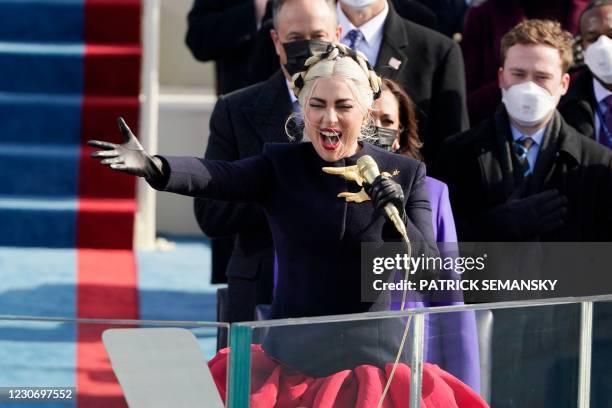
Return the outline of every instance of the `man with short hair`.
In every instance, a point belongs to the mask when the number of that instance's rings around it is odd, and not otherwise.
[[[337,42],[341,29],[338,25],[334,0],[273,0],[273,11],[275,26],[271,33],[281,64],[280,70],[266,81],[220,97],[211,116],[209,140],[205,155],[206,159],[233,161],[257,155],[262,152],[264,143],[279,143],[290,142],[284,128],[290,114],[299,110],[297,102],[287,83],[293,70],[302,65],[308,55],[325,47],[327,42]],[[227,322],[253,320],[255,304],[267,304],[272,300],[274,253],[268,222],[261,208],[253,204],[237,204],[197,198],[195,202],[196,217],[201,228],[210,237],[236,236],[236,243],[227,269],[228,289]]]
[[[463,61],[460,48],[455,42],[441,34],[404,19],[397,14],[391,2],[384,0],[369,0],[365,1],[339,0],[337,8],[339,21],[343,29],[341,42],[364,53],[379,74],[400,83],[415,102],[420,135],[424,142],[423,152],[427,162],[431,162],[437,151],[442,140],[468,128]]]
[[[527,20],[519,24],[503,37],[501,48],[502,65],[497,73],[504,100],[495,116],[472,129],[449,139],[444,143],[434,173],[448,185],[460,240],[473,242],[502,241],[518,242],[531,241],[612,241],[612,152],[577,132],[565,122],[556,109],[559,99],[568,89],[570,78],[567,71],[572,61],[572,36],[555,22],[543,20]],[[493,344],[494,354],[491,405],[495,407],[573,407],[577,397],[577,382],[573,373],[577,372],[578,328],[579,316],[575,308],[535,308],[531,311],[504,310],[496,311]]]
[[[573,76],[571,84],[567,94],[561,101],[559,110],[567,122],[581,133],[612,149],[612,0],[597,0],[590,4],[580,17],[580,36],[586,65],[578,70]]]

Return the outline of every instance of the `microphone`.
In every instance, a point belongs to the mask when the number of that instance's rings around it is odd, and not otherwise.
[[[357,166],[361,175],[367,183],[372,184],[373,182],[380,174],[378,166],[374,159],[368,155],[364,155],[357,160]],[[390,203],[383,206],[388,219],[392,221],[395,227],[400,234],[407,239],[407,232],[403,221],[396,206]]]

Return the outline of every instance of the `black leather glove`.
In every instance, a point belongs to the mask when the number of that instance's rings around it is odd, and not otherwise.
[[[558,229],[565,225],[565,220],[567,200],[565,196],[561,195],[558,190],[549,190],[520,199],[511,199],[503,205],[493,208],[487,215],[490,222],[490,225],[508,238],[513,238],[522,239],[536,236],[540,234]]]
[[[118,118],[118,122],[119,128],[124,138],[124,143],[120,145],[103,141],[93,140],[87,141],[88,145],[102,149],[91,154],[92,158],[101,158],[101,164],[107,165],[112,169],[145,178],[150,181],[158,181],[164,178],[163,167],[162,161],[157,157],[152,156],[147,153],[122,118]]]
[[[405,211],[403,190],[400,184],[388,178],[378,175],[371,184],[365,183],[364,188],[366,192],[370,197],[376,209],[380,211],[389,203],[393,204],[398,210],[401,217],[405,220],[406,215]]]

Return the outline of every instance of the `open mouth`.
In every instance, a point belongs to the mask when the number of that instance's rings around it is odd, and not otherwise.
[[[321,139],[321,143],[324,149],[329,150],[335,150],[339,147],[342,136],[342,133],[340,129],[324,128],[319,130],[319,135]]]

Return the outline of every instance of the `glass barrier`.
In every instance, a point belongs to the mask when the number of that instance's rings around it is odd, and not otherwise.
[[[228,404],[229,408],[255,406],[289,406],[310,407],[323,401],[332,406],[354,406],[375,407],[383,396],[387,407],[412,407],[427,406],[428,402],[444,400],[451,407],[576,407],[580,408],[610,406],[612,372],[609,368],[612,355],[612,295],[580,298],[568,298],[435,307],[408,310],[321,317],[247,322],[232,325]],[[393,368],[397,356],[399,364]]]
[[[609,367],[612,362],[612,301],[605,302],[597,302],[593,304],[592,342],[590,380],[586,385],[590,385],[590,403],[591,407],[595,407],[612,408],[612,369]],[[585,370],[590,369],[586,365]]]
[[[0,316],[0,407],[107,407],[144,406],[151,407],[188,406],[196,399],[200,405],[203,398],[219,400],[217,406],[222,407],[222,398],[215,385],[216,380],[223,388],[226,381],[225,372],[212,374],[205,363],[215,361],[217,336],[228,336],[229,324],[188,321],[161,321],[76,319]]]

